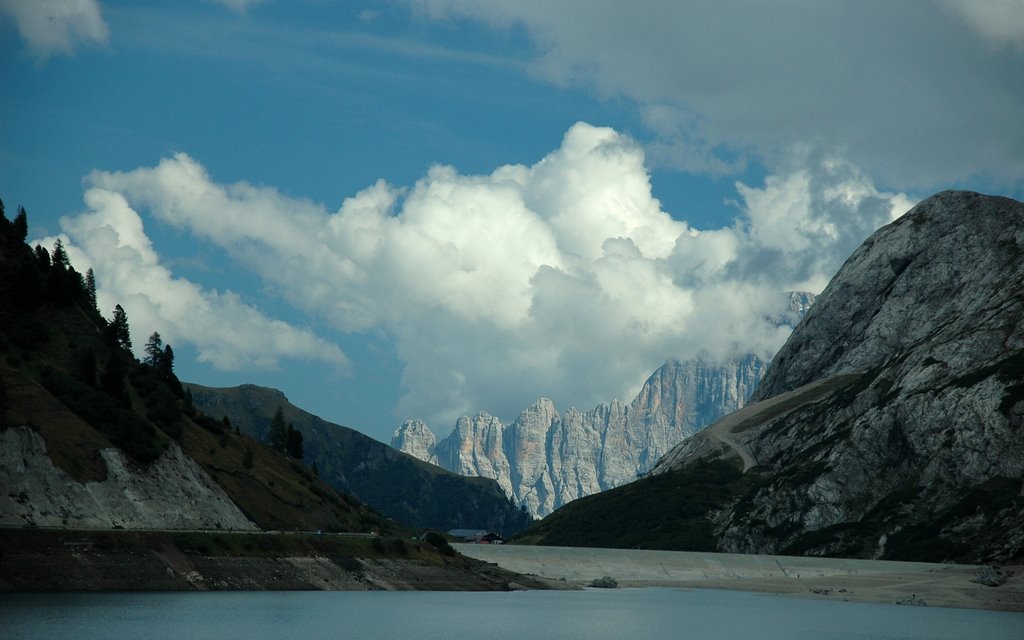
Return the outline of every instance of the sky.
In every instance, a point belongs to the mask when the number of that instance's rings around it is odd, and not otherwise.
[[[419,417],[444,436],[459,416],[485,411],[509,421],[540,396],[584,410],[614,398],[631,400],[647,376],[671,357],[721,360],[749,352],[770,358],[788,336],[776,323],[788,290],[820,292],[850,253],[870,234],[937,190],[958,188],[1024,199],[1024,0],[699,1],[285,0],[0,0],[0,194],[10,215],[20,204],[28,210],[31,240],[50,247],[59,236],[78,270],[95,269],[101,312],[124,306],[138,351],[154,330],[174,347],[179,378],[215,387],[251,383],[279,388],[298,406],[387,442],[402,421]]]

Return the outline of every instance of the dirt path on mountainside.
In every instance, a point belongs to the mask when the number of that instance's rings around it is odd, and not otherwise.
[[[757,461],[747,446],[737,441],[733,435],[765,422],[822,397],[833,391],[847,386],[862,376],[862,372],[836,375],[809,383],[793,390],[744,407],[728,415],[706,428],[703,432],[709,438],[727,446],[737,453],[742,459],[744,472],[757,465]]]

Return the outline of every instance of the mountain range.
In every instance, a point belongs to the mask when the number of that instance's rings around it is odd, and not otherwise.
[[[720,363],[702,358],[668,361],[647,379],[637,396],[628,404],[616,400],[582,412],[573,407],[561,414],[549,398],[541,398],[507,425],[486,412],[460,418],[451,433],[439,442],[428,426],[418,419],[405,422],[395,431],[391,443],[394,448],[460,474],[495,479],[508,496],[537,516],[545,516],[570,501],[625,484],[648,470],[675,444],[717,419],[743,406],[765,371],[768,362],[752,353]],[[794,326],[814,301],[813,293],[791,292],[787,294],[789,311],[775,321],[780,325]]]
[[[521,540],[549,544],[700,549],[735,552],[973,562],[1013,562],[1024,555],[1024,204],[1010,199],[951,190],[932,196],[868,238],[842,266],[768,367],[748,406],[676,445],[646,477],[626,486],[573,502],[525,531]]]

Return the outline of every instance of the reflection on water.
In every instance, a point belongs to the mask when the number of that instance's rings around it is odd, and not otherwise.
[[[699,638],[758,640],[783,639],[931,640],[973,638],[1021,640],[1024,614],[830,601],[781,597],[728,591],[655,589],[493,593],[415,592],[256,592],[48,594],[0,594],[0,639],[9,640],[28,638],[91,640],[140,638],[150,640],[190,638],[224,640],[233,638],[388,639],[414,638],[420,640],[461,638],[569,640]]]

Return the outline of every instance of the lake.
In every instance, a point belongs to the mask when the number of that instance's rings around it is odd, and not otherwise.
[[[983,638],[988,640],[1024,638],[1024,614],[1015,613],[831,601],[729,591],[653,588],[639,589],[494,593],[440,592],[204,592],[29,594],[0,594],[0,638],[11,640],[27,638],[51,640],[134,639],[253,640],[263,638],[421,640],[486,638],[490,640],[569,640],[699,638],[759,640],[771,639],[928,640]]]

